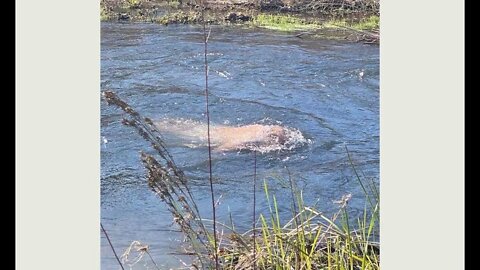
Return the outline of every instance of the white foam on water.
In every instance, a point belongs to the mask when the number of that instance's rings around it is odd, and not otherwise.
[[[248,147],[249,150],[256,151],[263,153],[275,152],[284,151],[290,151],[299,147],[312,143],[312,140],[305,138],[301,131],[297,129],[288,127],[284,127],[286,136],[286,139],[284,143],[280,143],[277,141],[276,143],[272,144],[257,146],[252,145]]]

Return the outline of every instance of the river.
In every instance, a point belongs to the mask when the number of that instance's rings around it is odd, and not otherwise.
[[[209,39],[209,64],[210,116],[213,125],[278,124],[296,132],[290,147],[263,152],[258,155],[257,168],[259,182],[268,181],[272,193],[276,194],[282,216],[289,217],[290,191],[285,184],[290,175],[303,191],[306,204],[315,204],[329,216],[339,208],[333,202],[348,193],[353,194],[349,206],[353,216],[364,208],[364,196],[347,156],[347,148],[359,173],[379,184],[379,46],[336,40],[298,38],[291,34],[259,29],[232,26],[228,27],[212,27]],[[163,26],[154,24],[130,23],[101,23],[101,90],[112,90],[143,115],[160,122],[167,119],[194,126],[205,123],[205,110],[202,29],[196,26],[182,25]],[[181,251],[182,236],[174,225],[172,217],[161,201],[147,186],[144,169],[139,157],[139,151],[151,149],[132,128],[121,125],[122,111],[101,101],[101,220],[116,249],[121,254],[135,239],[149,245],[151,254],[161,269],[180,267],[184,258],[175,254]],[[226,152],[214,152],[212,161],[216,196],[219,200],[218,219],[226,223],[231,213],[239,230],[246,229],[251,225],[252,187],[254,160],[252,151],[230,151]],[[210,196],[208,182],[208,149],[202,144],[188,144],[176,137],[167,134],[165,138],[169,150],[176,162],[191,180],[190,184],[204,217],[210,218]],[[119,269],[106,238],[101,235],[101,269]],[[263,192],[260,188],[257,193],[259,213],[268,211]],[[149,260],[145,258],[133,269],[153,269]]]

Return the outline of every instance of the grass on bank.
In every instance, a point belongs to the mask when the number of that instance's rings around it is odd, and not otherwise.
[[[309,22],[303,19],[290,15],[282,15],[264,14],[260,14],[255,17],[251,23],[254,26],[275,30],[284,31],[309,30],[313,30],[317,29],[321,27],[321,25],[315,22]]]
[[[373,15],[362,19],[356,22],[350,22],[344,19],[333,19],[323,22],[316,20],[309,20],[291,15],[258,14],[251,23],[254,26],[281,31],[300,31],[315,30],[325,28],[335,28],[348,27],[359,30],[375,30],[379,29],[380,20],[379,16]]]
[[[377,15],[373,15],[356,22],[348,22],[344,19],[338,20],[335,19],[327,21],[324,25],[326,27],[349,27],[358,30],[378,30],[380,26],[380,19]]]
[[[100,8],[100,20],[103,21],[108,21],[110,18],[111,20],[110,16],[107,11],[105,6],[103,5],[101,5]]]
[[[295,197],[292,202],[292,218],[283,223],[280,217],[276,196],[268,191],[268,185],[264,181],[264,192],[267,199],[269,213],[259,215],[258,236],[253,242],[251,231],[240,234],[233,230],[224,236],[224,243],[221,247],[221,255],[222,269],[230,270],[239,269],[304,269],[308,270],[319,269],[351,269],[374,270],[380,269],[379,244],[372,240],[378,229],[378,203],[370,212],[365,208],[362,217],[355,220],[349,219],[347,206],[350,195],[343,196],[339,201],[339,211],[329,218],[313,206],[305,206],[301,192],[294,191]],[[224,226],[225,230],[234,226]]]

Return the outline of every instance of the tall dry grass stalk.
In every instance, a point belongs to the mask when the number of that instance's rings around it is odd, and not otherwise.
[[[183,172],[178,167],[166,148],[160,133],[150,118],[143,117],[126,103],[119,98],[113,91],[104,91],[102,94],[108,104],[114,105],[122,109],[126,114],[122,121],[122,124],[135,128],[144,139],[149,142],[158,155],[158,160],[152,155],[141,151],[141,159],[147,171],[147,178],[149,187],[155,192],[168,207],[168,209],[172,214],[175,222],[180,228],[189,241],[191,250],[185,252],[196,254],[201,264],[206,264],[210,260],[209,253],[212,249],[210,246],[211,235],[200,215],[200,213],[187,183],[187,179]]]
[[[213,184],[212,161],[211,143],[210,128],[209,96],[208,81],[208,70],[209,72],[208,63],[208,41],[210,34],[210,30],[207,35],[206,26],[205,14],[206,4],[205,0],[202,0],[202,10],[201,15],[203,28],[204,58],[205,92],[205,102],[206,108],[205,112],[207,121],[207,131],[208,153],[208,158],[209,180],[210,190],[212,209],[213,231],[214,254],[215,262],[215,269],[218,270],[219,268],[218,251],[218,244],[216,224],[217,223],[216,216],[216,209],[215,194]]]
[[[103,232],[106,238],[113,253],[122,270],[124,270],[124,267],[118,256],[112,243],[108,235],[108,234],[104,228],[102,223],[100,223],[101,227],[101,229]]]
[[[257,172],[257,151],[254,151],[254,167],[253,188],[253,207],[252,205],[253,211],[252,231],[253,233],[253,269],[256,270],[256,265],[257,251],[256,247],[257,245],[256,241],[257,237],[256,232],[256,192]]]

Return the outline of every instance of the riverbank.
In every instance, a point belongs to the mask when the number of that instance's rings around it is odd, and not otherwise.
[[[379,0],[326,0],[314,1],[288,0],[266,1],[240,0],[214,1],[207,0],[205,8],[205,18],[209,24],[223,25],[242,24],[251,27],[257,27],[289,32],[300,38],[328,38],[343,39],[375,44],[379,42]],[[101,0],[100,16],[102,21],[146,22],[157,23],[165,25],[174,24],[195,24],[202,23],[201,7],[193,1],[177,0]]]

